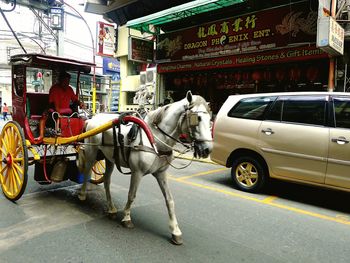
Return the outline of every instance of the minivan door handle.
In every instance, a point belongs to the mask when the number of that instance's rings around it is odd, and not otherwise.
[[[340,145],[343,145],[349,143],[349,139],[348,141],[345,137],[341,136],[337,138],[332,138],[331,141],[336,143]]]
[[[271,128],[266,128],[268,129],[264,129],[260,132],[267,134],[265,135],[270,135],[274,134],[274,130],[273,132]]]

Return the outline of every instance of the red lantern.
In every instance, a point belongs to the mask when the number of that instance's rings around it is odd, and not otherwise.
[[[240,72],[236,72],[235,74],[234,72],[234,79],[237,81],[241,81],[242,77],[241,73]]]
[[[292,81],[296,81],[300,80],[301,72],[301,71],[298,67],[294,67],[290,69],[289,72],[289,79]]]
[[[185,85],[188,84],[189,80],[190,79],[186,76],[185,75],[182,79],[182,83]]]
[[[243,72],[242,77],[243,81],[248,81],[250,78],[250,72]]]
[[[203,77],[201,79],[201,84],[204,86],[206,86],[208,81],[207,76],[208,75],[203,75]]]
[[[314,82],[319,76],[319,68],[312,66],[308,68],[306,74],[307,78],[310,82]]]
[[[266,81],[271,81],[272,75],[270,70],[266,70],[268,71],[264,71],[263,74],[263,79]]]
[[[175,86],[181,86],[181,79],[179,78],[175,78],[174,81]]]
[[[276,79],[279,81],[281,81],[285,79],[285,77],[286,73],[284,69],[277,69],[275,73]]]
[[[260,81],[262,78],[262,73],[260,71],[256,70],[252,73],[252,79],[255,81]]]

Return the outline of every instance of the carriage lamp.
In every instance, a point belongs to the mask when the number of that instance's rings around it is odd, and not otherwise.
[[[57,7],[52,7],[54,8],[50,8],[50,27],[55,30],[63,30],[64,12],[63,8]]]

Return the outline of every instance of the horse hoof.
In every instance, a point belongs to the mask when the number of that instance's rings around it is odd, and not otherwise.
[[[129,221],[122,221],[123,228],[124,227],[130,229],[134,228],[134,225],[131,220],[127,220]]]
[[[112,213],[109,212],[108,215],[109,219],[115,220],[117,217],[117,213],[116,212]]]
[[[85,201],[86,199],[86,195],[84,195],[78,194],[78,197],[80,201]]]
[[[176,245],[181,245],[183,244],[183,240],[182,235],[174,235],[173,233],[171,240],[172,243]]]

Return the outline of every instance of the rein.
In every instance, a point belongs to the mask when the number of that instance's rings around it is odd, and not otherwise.
[[[164,131],[156,124],[154,124],[156,129],[160,131],[162,134],[175,141],[179,143],[184,146],[187,150],[189,150],[193,147],[191,146],[189,146],[185,144],[178,139],[177,139]],[[159,141],[170,148],[173,148],[167,144],[155,136]]]

